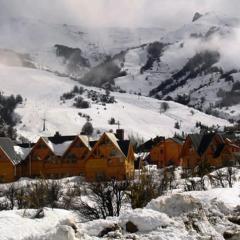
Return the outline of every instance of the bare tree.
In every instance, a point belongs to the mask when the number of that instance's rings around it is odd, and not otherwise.
[[[104,219],[109,216],[119,216],[123,201],[126,195],[126,190],[128,189],[129,183],[128,181],[123,181],[119,182],[114,179],[110,181],[105,181],[90,183],[88,187],[89,192],[88,193],[88,197],[90,201],[86,201],[81,198],[80,204],[74,209],[78,210],[79,214],[83,217],[88,220],[92,220],[102,218]]]
[[[227,181],[230,188],[234,187],[233,186],[233,183],[236,179],[236,169],[232,167],[228,167],[226,173],[226,181]]]

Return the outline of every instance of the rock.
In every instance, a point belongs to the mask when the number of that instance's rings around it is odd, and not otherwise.
[[[229,231],[225,231],[223,234],[224,239],[231,240],[239,240],[240,238],[240,231],[236,231],[230,230]]]
[[[130,233],[133,233],[138,232],[138,228],[135,224],[130,221],[129,220],[126,224],[126,231]]]
[[[117,224],[113,224],[112,226],[104,228],[99,234],[98,237],[102,237],[109,233],[110,232],[115,232],[115,231],[120,229],[120,228]]]
[[[32,218],[34,219],[39,218],[39,219],[44,217],[44,211],[41,207],[41,209],[38,209],[36,213],[35,212],[35,216],[34,214]]]
[[[236,224],[240,225],[240,216],[231,216],[227,218],[229,219],[228,220],[233,223]]]
[[[193,20],[192,18],[192,22],[196,21],[200,18],[203,17],[201,16],[203,15],[198,12],[197,11],[194,15]]]

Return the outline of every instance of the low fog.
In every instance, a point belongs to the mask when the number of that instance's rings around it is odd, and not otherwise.
[[[240,0],[180,0],[122,0],[120,1],[114,0],[46,0],[36,1],[32,0],[0,0],[0,17],[18,17],[35,18],[56,23],[64,23],[95,27],[155,27],[176,28],[185,23],[190,22],[195,11],[204,12],[214,11],[237,16],[240,5]]]
[[[141,27],[148,28],[164,28],[166,32],[171,31],[191,22],[195,12],[205,13],[208,12],[214,12],[221,16],[226,15],[230,17],[238,17],[238,11],[240,8],[240,0],[143,0],[81,0],[43,0],[39,1],[29,0],[0,0],[0,27],[2,34],[0,41],[1,48],[15,49],[20,52],[28,52],[31,47],[35,50],[41,49],[45,51],[46,47],[51,47],[60,41],[67,44],[74,46],[75,42],[69,42],[68,34],[61,34],[62,32],[55,31],[53,27],[45,30],[43,29],[28,25],[28,28],[21,27],[22,25],[17,25],[18,18],[27,18],[41,20],[47,23],[68,24],[78,25],[84,27],[117,27],[132,28],[130,32],[137,32],[135,28]],[[190,57],[195,53],[206,49],[217,50],[221,55],[221,64],[227,68],[238,68],[240,47],[240,28],[236,27],[233,31],[224,37],[222,36],[216,36],[205,41],[188,37],[184,41],[184,47],[180,50],[173,51],[168,53],[169,57],[178,64],[180,58],[185,56]],[[134,45],[136,41],[130,42],[130,40],[123,43],[121,38],[124,34],[119,33],[119,37],[110,40],[111,31],[107,34],[102,28],[97,31],[94,29],[92,37],[89,33],[88,37],[101,46],[101,51],[108,51],[109,46],[117,46],[114,51],[118,52],[122,48],[126,48]],[[158,31],[156,33],[147,35],[148,39],[140,40],[139,32],[135,38],[138,39],[137,44],[156,40],[160,40],[162,32]],[[7,24],[3,24],[5,19],[16,18],[15,26],[10,20]],[[116,39],[120,41],[120,45],[113,44]],[[81,45],[79,47],[84,49],[85,47]]]

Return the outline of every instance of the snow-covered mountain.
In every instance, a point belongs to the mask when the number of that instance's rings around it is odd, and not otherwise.
[[[210,114],[214,114],[225,118],[239,120],[240,99],[239,95],[240,85],[240,66],[239,62],[240,38],[240,19],[236,18],[219,15],[212,13],[208,13],[204,15],[197,14],[193,22],[185,25],[179,29],[168,33],[159,39],[158,42],[130,50],[126,53],[122,70],[126,72],[126,76],[115,79],[115,84],[128,92],[134,92],[162,99],[171,99],[205,111]]]
[[[160,28],[138,29],[133,30],[120,28],[102,29],[88,29],[81,26],[74,26],[63,24],[52,24],[30,19],[3,19],[0,23],[0,73],[1,89],[6,95],[13,94],[20,94],[27,100],[16,110],[22,119],[17,128],[19,134],[32,139],[40,135],[48,135],[58,131],[64,134],[75,134],[80,132],[82,126],[86,120],[84,116],[89,115],[96,130],[103,131],[117,128],[117,125],[109,125],[109,119],[113,118],[121,124],[128,134],[146,138],[158,135],[171,136],[175,133],[198,131],[195,127],[197,120],[208,126],[216,125],[223,126],[230,123],[222,118],[239,120],[239,88],[240,76],[237,57],[239,31],[237,18],[220,17],[212,13],[203,15],[199,15],[192,22],[175,31],[167,32]],[[83,87],[88,91],[94,91],[98,94],[106,92],[102,88],[106,86],[118,91],[110,94],[116,98],[116,103],[104,106],[89,99],[87,92],[81,96],[92,105],[90,109],[78,109],[73,106],[74,99],[64,101],[60,101],[60,97],[73,89],[74,85],[81,85],[77,81],[90,87]],[[169,100],[169,109],[165,112],[160,114],[161,101],[157,99]],[[47,132],[42,132],[43,118],[47,119]],[[201,113],[195,109],[203,110],[217,117]],[[180,124],[180,129],[175,128],[176,123]]]

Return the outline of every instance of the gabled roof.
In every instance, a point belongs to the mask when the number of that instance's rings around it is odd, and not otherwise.
[[[17,154],[14,148],[14,146],[16,146],[10,138],[2,137],[0,137],[0,147],[11,161],[14,165],[16,165],[21,162],[22,159],[21,159],[20,155]]]
[[[63,153],[62,154],[63,158],[65,156],[76,142],[76,141],[80,140],[87,149],[88,147],[89,152],[91,149],[92,148],[90,143],[89,140],[88,136],[84,135],[77,135],[74,140],[70,142],[70,143]]]
[[[98,141],[90,141],[89,144],[91,148],[93,148],[97,142]]]
[[[219,144],[217,147],[216,152],[215,150],[214,156],[215,158],[219,157],[221,153],[225,146],[224,142],[223,144]]]
[[[65,151],[68,149],[72,142],[73,141],[66,141],[62,143],[57,144],[53,143],[50,141],[48,141],[48,144],[49,146],[56,156],[60,156],[64,155]]]
[[[73,142],[76,137],[75,135],[69,135],[63,136],[61,135],[57,132],[54,136],[50,137],[42,137],[42,138],[50,148],[55,155],[58,156],[63,156],[64,154],[70,146],[72,142]]]
[[[149,152],[152,148],[154,146],[162,141],[166,140],[165,139],[165,137],[159,136],[156,137],[147,141],[140,146],[138,148],[139,151],[145,151]]]
[[[128,155],[129,148],[130,144],[130,141],[128,140],[121,140],[117,141],[117,142],[121,150],[127,158]]]
[[[193,146],[196,152],[198,153],[198,149],[200,145],[203,135],[204,134],[190,134],[188,135],[191,140]]]
[[[16,154],[20,156],[23,161],[28,155],[31,151],[32,148],[30,146],[29,148],[18,146],[20,145],[16,145],[15,144],[14,149],[16,153]]]
[[[174,138],[169,138],[172,140],[181,145],[183,145],[185,140],[182,138],[176,137],[172,137]]]
[[[55,144],[61,144],[68,141],[73,141],[76,137],[76,135],[74,135],[64,136],[55,134],[53,137],[43,137],[46,141],[46,138],[49,142],[50,141]]]
[[[218,145],[215,153],[213,154],[217,156],[219,156],[224,147],[224,141],[221,135],[211,132],[210,133],[198,134],[190,134],[188,135],[190,138],[192,142],[192,144],[195,150],[199,156],[202,156],[208,148],[212,142],[214,136],[219,136],[219,139],[220,141]]]
[[[78,137],[87,148],[91,149],[91,146],[90,145],[88,136],[84,135],[78,135]]]
[[[93,146],[91,151],[88,155],[88,157],[94,152],[97,147],[104,137],[105,135],[108,138],[119,151],[120,153],[126,157],[128,156],[128,154],[130,142],[129,140],[118,140],[114,134],[112,133],[105,132],[100,138],[98,141],[91,141],[90,144],[91,145]]]
[[[207,149],[211,143],[213,138],[215,135],[215,133],[206,133],[208,134],[204,134],[202,137],[200,144],[198,148],[198,153],[200,156],[204,154],[204,153]]]

